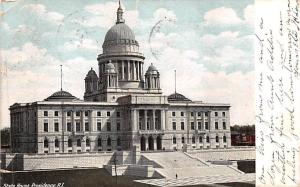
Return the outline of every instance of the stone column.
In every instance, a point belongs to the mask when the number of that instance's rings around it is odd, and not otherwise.
[[[127,60],[127,80],[130,80],[131,76],[130,78],[130,62],[131,61]]]
[[[80,119],[81,123],[81,132],[84,132],[85,130],[85,125],[84,121],[85,123],[84,118],[84,112],[85,111],[81,110],[80,115],[81,119],[80,117],[81,121]]]
[[[152,112],[152,130],[155,130],[155,109],[153,109]]]
[[[137,126],[136,130],[139,130],[139,123],[140,125],[139,118],[140,118],[139,114],[139,110],[136,110],[136,118],[137,124],[136,122]]]
[[[123,60],[121,61],[122,65],[121,64],[122,72],[122,78],[120,79],[124,80],[124,73],[125,75],[124,70],[125,67],[124,66],[124,61]]]
[[[153,137],[153,150],[157,150],[157,140],[156,142],[157,138],[156,140],[157,137]]]
[[[133,109],[131,111],[131,117],[132,131],[136,131],[137,130],[136,126],[137,127],[136,121],[137,122],[136,118],[137,114],[136,116],[136,111],[137,110]]]
[[[71,115],[72,124],[73,132],[76,132],[76,128],[75,117],[75,113],[76,113],[73,109]]]
[[[141,79],[140,78],[140,64],[138,60],[137,62],[137,80]]]
[[[135,63],[137,62],[133,61],[132,60],[133,68],[133,80],[136,80],[136,64]]]
[[[194,124],[195,130],[198,130],[197,115],[197,114],[195,110],[194,113]]]
[[[165,111],[163,108],[161,111],[161,116],[159,117],[161,117],[160,121],[161,119],[161,130],[163,130],[164,132],[165,128],[165,123],[166,125],[165,120]]]
[[[144,129],[142,130],[147,130],[147,111],[145,108],[144,113]]]

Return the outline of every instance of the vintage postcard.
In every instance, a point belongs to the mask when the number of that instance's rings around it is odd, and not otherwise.
[[[251,0],[113,0],[0,0],[0,88],[1,154],[0,186],[11,187],[138,186],[295,186],[299,185],[299,110],[299,101],[296,97],[299,93],[298,57],[299,5],[296,0],[255,1]]]

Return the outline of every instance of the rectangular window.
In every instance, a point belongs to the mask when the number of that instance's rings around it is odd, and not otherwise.
[[[109,122],[107,122],[107,131],[111,131],[111,123]]]
[[[48,123],[44,123],[44,132],[48,132]]]
[[[107,117],[111,116],[110,115],[110,111],[107,111]]]
[[[67,111],[67,116],[71,116],[71,111]]]
[[[173,124],[173,130],[176,130],[176,122],[171,123]]]
[[[201,127],[201,122],[198,122],[198,130],[199,130],[203,129]]]
[[[87,112],[86,110],[84,114],[86,115],[84,116],[86,116],[90,115],[89,114],[88,110]]]
[[[76,116],[80,116],[80,111],[76,111]]]
[[[195,129],[194,122],[191,122],[191,130],[194,130]]]
[[[218,112],[215,112],[215,117],[219,116],[218,115]]]
[[[217,131],[218,127],[218,122],[215,122],[215,128]]]
[[[87,121],[85,124],[85,131],[89,131],[90,127],[89,129],[89,123]]]
[[[59,112],[58,111],[54,111],[54,116],[58,116]]]
[[[117,117],[120,117],[120,112],[117,112]]]
[[[76,130],[78,133],[81,129],[80,126],[80,122],[76,122]]]
[[[208,112],[205,112],[205,117],[208,117]]]
[[[48,111],[44,111],[44,116],[48,116]]]
[[[194,112],[191,112],[191,116],[194,116]]]
[[[198,112],[198,117],[201,117],[201,112]]]
[[[117,131],[120,131],[120,127],[121,129],[120,125],[121,126],[119,122],[117,124]]]
[[[181,112],[181,116],[184,116],[184,112]]]
[[[222,117],[225,117],[226,115],[226,113],[224,112],[222,112]]]
[[[175,117],[176,116],[176,112],[172,112],[172,116]]]
[[[184,122],[181,122],[181,130],[184,130]]]
[[[209,129],[208,124],[208,122],[205,122],[205,129],[208,130]]]
[[[226,129],[226,122],[223,122],[223,129]]]
[[[97,122],[97,131],[101,131],[101,122]]]
[[[67,131],[70,132],[72,131],[72,126],[71,122],[68,122],[67,125]]]
[[[57,132],[59,131],[59,124],[60,123],[56,122],[54,124],[54,131]]]
[[[101,111],[97,111],[97,116],[101,116]]]

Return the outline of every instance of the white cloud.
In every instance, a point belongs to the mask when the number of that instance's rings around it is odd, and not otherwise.
[[[246,22],[249,26],[254,27],[254,15],[255,9],[254,5],[248,5],[244,10],[244,17]]]
[[[172,10],[168,10],[164,8],[160,8],[156,10],[153,14],[154,19],[157,21],[167,19],[165,20],[176,21],[177,19],[177,18],[175,14]]]
[[[37,14],[41,20],[42,19],[43,19],[53,23],[58,24],[62,22],[65,16],[57,12],[52,11],[48,11],[45,6],[46,5],[40,4],[29,4],[31,5],[26,5],[25,8],[30,10],[31,12]]]
[[[237,16],[236,11],[231,8],[223,7],[219,7],[221,8],[218,8],[210,10],[204,14],[204,24],[207,25],[214,25],[223,24],[227,25],[228,24],[238,24],[242,22],[242,20]]]
[[[98,48],[96,42],[94,40],[86,38],[81,39],[83,40],[77,41],[71,41],[64,43],[63,47],[61,48],[67,51],[73,51],[79,49],[87,50],[92,51],[96,53]]]
[[[89,13],[93,14],[93,16],[89,17],[85,20],[81,21],[82,20],[78,20],[76,21],[87,27],[97,27],[108,28],[112,26],[115,23],[116,19],[116,13],[118,6],[119,6],[117,2],[107,2],[103,4],[99,4],[89,5],[84,8]],[[122,6],[124,13],[123,18],[124,16],[125,22],[125,23],[131,27],[135,27],[138,21],[138,15],[139,17],[138,11],[134,10],[127,10],[126,12],[126,7]]]

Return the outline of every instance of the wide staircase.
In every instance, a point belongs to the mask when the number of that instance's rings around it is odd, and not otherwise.
[[[178,178],[197,177],[207,176],[220,175],[231,175],[244,174],[232,166],[222,165],[212,165],[204,161],[197,158],[194,158],[188,154],[181,152],[161,152],[157,153],[153,152],[154,153],[142,153],[142,155],[150,161],[155,162],[162,167],[153,168],[163,176],[168,179],[176,179],[176,173]]]

